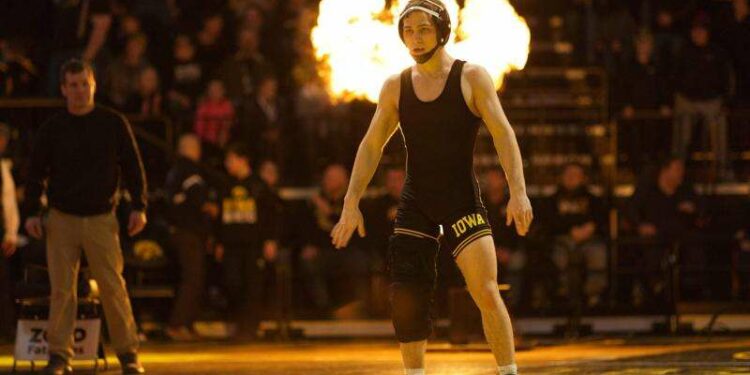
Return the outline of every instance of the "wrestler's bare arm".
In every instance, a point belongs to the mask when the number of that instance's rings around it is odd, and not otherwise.
[[[371,121],[369,128],[360,144],[357,152],[341,218],[331,232],[332,242],[336,248],[342,248],[347,245],[355,229],[358,229],[360,236],[365,236],[363,217],[358,207],[360,200],[372,178],[378,166],[384,147],[397,128],[399,120],[398,113],[398,101],[400,93],[400,75],[394,75],[386,80],[381,91],[376,111]]]
[[[473,103],[492,136],[494,145],[507,178],[511,196],[508,206],[508,215],[505,222],[510,225],[511,221],[515,221],[517,232],[522,235],[526,234],[533,219],[533,214],[530,202],[527,196],[521,155],[515,134],[502,108],[490,75],[482,66],[467,64],[465,71],[465,75],[471,86]]]

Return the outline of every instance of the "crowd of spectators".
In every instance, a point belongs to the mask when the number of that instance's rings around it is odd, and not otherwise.
[[[93,0],[53,1],[36,0],[27,2],[3,2],[0,6],[0,98],[60,97],[58,70],[64,61],[76,57],[94,65],[98,85],[96,101],[124,112],[132,117],[168,119],[178,133],[193,132],[199,137],[211,160],[218,169],[224,148],[231,143],[244,143],[255,157],[273,160],[284,167],[283,182],[298,185],[310,184],[317,174],[308,172],[331,162],[341,155],[329,155],[312,143],[322,136],[309,121],[325,122],[331,108],[315,69],[309,37],[317,7],[316,1],[173,1]],[[32,18],[47,26],[46,33],[27,20]],[[151,129],[162,134],[162,129]]]
[[[63,61],[75,56],[95,64],[99,87],[98,100],[133,115],[167,117],[178,126],[178,133],[191,130],[198,134],[215,163],[219,161],[222,148],[232,142],[245,143],[253,155],[281,164],[284,184],[311,185],[329,162],[349,162],[351,149],[336,145],[340,139],[354,141],[356,131],[335,115],[342,110],[333,106],[318,75],[309,34],[316,21],[318,1],[230,0],[195,1],[83,0],[56,1],[34,0],[26,2],[4,2],[0,21],[0,97],[59,96],[57,70]],[[534,40],[562,40],[573,44],[572,65],[604,65],[610,76],[612,114],[627,123],[621,127],[621,145],[633,170],[640,170],[648,160],[672,154],[688,157],[696,138],[696,125],[704,122],[706,144],[713,153],[719,180],[735,180],[730,150],[750,148],[746,120],[727,121],[728,109],[742,110],[750,105],[750,9],[747,0],[718,1],[655,1],[561,0],[512,2],[533,29]],[[47,33],[25,21],[31,17],[49,26]],[[672,126],[654,125],[665,118],[671,118]]]
[[[181,271],[166,334],[176,340],[195,340],[192,328],[215,281],[225,293],[227,319],[234,322],[236,336],[253,339],[268,300],[266,285],[279,261],[293,263],[296,303],[315,317],[387,316],[387,245],[405,176],[404,169],[391,165],[379,174],[379,192],[363,203],[368,238],[355,238],[343,252],[332,248],[328,234],[341,212],[353,150],[356,136],[335,118],[340,108],[332,104],[316,71],[309,33],[316,20],[317,0],[227,0],[30,0],[0,2],[0,98],[58,97],[59,91],[58,67],[69,58],[77,57],[95,66],[98,101],[127,113],[132,118],[166,118],[178,131],[177,156],[162,184],[151,185],[165,201],[164,219],[171,231],[165,244]],[[750,11],[747,0],[733,0],[730,6],[718,7],[696,1],[638,1],[631,8],[618,1],[557,1],[581,63],[601,64],[610,72],[613,111],[628,124],[622,135],[636,169],[645,171],[617,227],[645,245],[624,254],[621,264],[647,272],[647,277],[632,278],[616,291],[620,300],[639,305],[657,302],[665,295],[664,263],[671,245],[685,248],[681,263],[705,264],[707,248],[694,239],[706,225],[706,211],[685,179],[684,165],[698,120],[705,120],[722,179],[735,179],[728,153],[732,139],[741,147],[750,148],[750,128],[732,128],[739,137],[729,136],[725,109],[750,107]],[[586,166],[572,163],[562,167],[555,192],[534,202],[537,221],[526,239],[504,225],[508,192],[502,170],[491,168],[479,173],[493,231],[501,280],[512,285],[509,306],[540,310],[580,303],[589,309],[603,308],[612,292],[608,252],[612,224],[608,209],[616,204],[595,193]],[[683,275],[689,296],[710,296],[703,270]],[[317,186],[316,193],[296,204],[281,198],[280,186]],[[738,233],[734,265],[749,264],[748,228]],[[673,129],[661,127],[637,115],[645,110],[673,119]],[[547,0],[519,5],[522,11],[556,11],[555,5],[543,10]],[[739,275],[738,294],[748,298],[748,271]],[[662,161],[651,174],[645,166],[658,158]],[[217,266],[222,272],[217,282],[209,273]],[[0,128],[0,139],[10,133]],[[156,128],[160,122],[143,122]]]

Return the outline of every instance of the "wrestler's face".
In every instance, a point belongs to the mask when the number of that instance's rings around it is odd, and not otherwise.
[[[409,50],[409,52],[413,57],[421,55],[430,51],[438,44],[437,30],[430,17],[427,13],[417,10],[410,12],[404,19],[403,24],[403,32],[404,42]]]

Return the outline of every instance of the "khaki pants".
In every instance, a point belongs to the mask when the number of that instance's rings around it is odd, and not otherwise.
[[[113,347],[118,354],[136,351],[139,345],[136,326],[122,273],[124,265],[118,234],[118,221],[113,213],[86,217],[66,214],[53,208],[49,215],[46,227],[47,241],[47,258],[51,288],[51,299],[47,337],[50,352],[69,358],[73,358],[73,334],[77,311],[77,279],[80,263],[81,250],[84,251],[92,274],[98,285],[101,299]]]

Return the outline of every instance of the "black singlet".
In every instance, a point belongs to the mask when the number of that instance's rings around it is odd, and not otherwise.
[[[461,78],[464,61],[455,60],[452,66],[444,88],[439,97],[431,102],[421,101],[416,95],[412,84],[411,67],[401,73],[401,89],[399,101],[400,126],[407,151],[407,176],[402,195],[402,204],[417,208],[434,222],[441,222],[458,211],[483,207],[478,186],[473,167],[473,153],[478,129],[481,119],[474,115],[468,107],[461,90]]]

